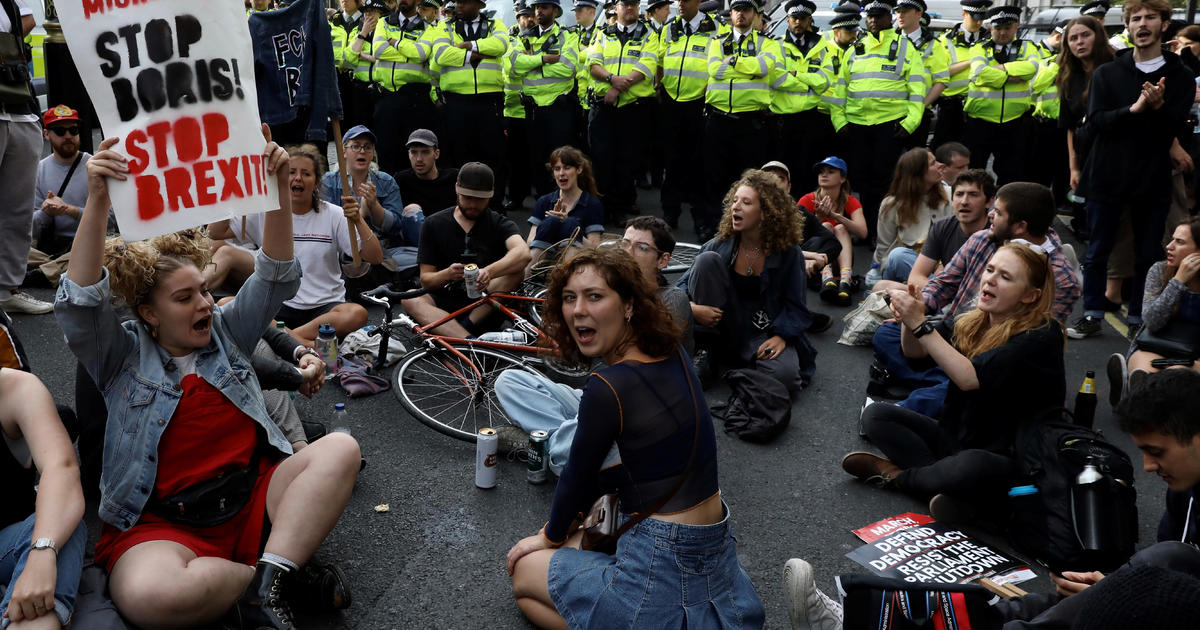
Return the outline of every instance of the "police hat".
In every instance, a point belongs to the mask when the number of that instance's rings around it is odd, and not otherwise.
[[[573,6],[573,10],[577,10],[585,8],[591,8],[595,9],[599,7],[599,2],[596,0],[575,0]]]
[[[1064,34],[1065,29],[1070,20],[1068,19],[1064,19],[1057,22],[1054,27],[1053,32],[1060,34],[1060,35]]]
[[[755,11],[761,13],[762,11],[762,5],[760,0],[733,0],[730,5],[730,9],[743,8],[750,8]]]
[[[869,16],[870,15],[888,14],[892,13],[895,7],[892,3],[887,0],[871,0],[864,8],[865,13]]]
[[[651,11],[660,6],[666,4],[670,4],[671,0],[648,0],[646,10]]]
[[[963,11],[971,14],[977,19],[982,19],[985,15],[987,11],[992,5],[992,0],[961,0],[960,3]]]
[[[435,8],[439,9],[443,6],[441,0],[421,0],[418,6],[426,6]]]
[[[529,16],[534,15],[533,7],[522,0],[520,0],[514,3],[514,16],[520,16],[524,15]],[[554,4],[550,2],[545,3]]]
[[[1094,17],[1103,20],[1111,7],[1111,4],[1105,0],[1094,0],[1081,7],[1080,11],[1080,15]]]
[[[860,26],[860,20],[861,18],[859,5],[852,1],[848,1],[840,4],[834,8],[835,15],[830,21],[830,28],[839,29],[857,30]]]
[[[1020,21],[1021,10],[1019,6],[996,6],[988,10],[987,15],[993,25]]]
[[[913,8],[925,12],[927,11],[927,6],[925,0],[899,0],[896,4],[895,8],[897,11],[908,8]]]
[[[390,13],[391,11],[383,0],[362,0],[359,5],[360,11],[368,11],[373,10],[385,14]]]
[[[816,4],[810,0],[789,0],[785,5],[786,12],[788,17],[801,18],[811,16],[816,10]]]

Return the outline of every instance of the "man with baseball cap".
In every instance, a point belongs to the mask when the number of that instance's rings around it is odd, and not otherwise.
[[[800,174],[796,182],[796,190],[810,190],[817,180],[803,166],[817,161],[833,140],[834,134],[829,114],[820,110],[821,96],[834,85],[834,74],[831,63],[833,42],[822,37],[813,27],[812,15],[817,5],[811,0],[790,0],[784,5],[787,12],[787,30],[780,43],[783,54],[772,84],[770,111],[774,114],[776,131],[773,135],[774,154],[780,156],[791,171]]]
[[[437,136],[429,129],[417,129],[409,137],[406,144],[408,158],[411,168],[398,172],[395,177],[407,212],[414,207],[429,215],[444,209],[454,207],[457,201],[455,186],[459,170],[455,168],[440,168],[437,163],[440,153]]]
[[[983,24],[993,0],[961,0],[962,12],[962,21],[940,36],[949,57],[949,76],[947,85],[938,102],[938,114],[935,126],[932,146],[936,147],[951,141],[961,141],[965,117],[963,110],[970,79],[971,46],[990,38],[990,32]]]
[[[922,147],[926,146],[933,119],[933,109],[949,82],[949,64],[950,58],[944,43],[924,24],[927,16],[925,0],[898,0],[895,11],[899,24],[897,30],[905,35],[920,52],[921,59],[926,68],[926,85],[927,93],[924,99],[925,109],[921,123],[905,144],[906,148]]]
[[[1016,38],[1021,11],[1018,6],[996,6],[987,12],[992,25],[991,40],[972,46],[971,78],[964,110],[966,116],[962,141],[971,151],[971,168],[986,168],[990,157],[994,158],[992,168],[996,175],[998,186],[1028,178],[1026,165],[1030,157],[1029,144],[1032,107],[1031,83],[1041,66],[1041,58],[1032,42]]]
[[[512,220],[488,208],[495,191],[495,178],[491,168],[481,162],[469,162],[459,170],[456,184],[457,204],[428,217],[421,232],[417,256],[422,287],[431,290],[428,294],[402,302],[404,309],[421,325],[432,323],[471,303],[464,282],[464,272],[467,265],[478,266],[477,284],[480,290],[490,292],[514,290],[523,281],[525,268],[531,259],[529,248]],[[492,307],[485,305],[434,329],[433,333],[463,338],[486,332],[487,320],[494,312]]]
[[[429,25],[418,13],[416,6],[418,0],[398,0],[395,10],[382,19],[375,31],[372,44],[376,60],[372,72],[373,80],[381,91],[374,110],[373,125],[384,151],[380,156],[380,168],[387,173],[393,173],[403,167],[403,158],[394,148],[415,129],[432,127],[436,119],[436,111],[431,95],[431,75],[428,62],[435,39],[441,31]]]
[[[927,79],[920,52],[910,39],[887,27],[869,33],[851,47],[842,65],[830,114],[834,128],[847,137],[849,169],[854,172],[869,229],[869,241],[873,242],[878,212],[895,163],[903,151],[906,138],[916,132],[924,114]],[[868,7],[868,29],[873,23],[878,27],[885,21],[882,13],[891,11],[891,5],[883,0],[874,0]]]

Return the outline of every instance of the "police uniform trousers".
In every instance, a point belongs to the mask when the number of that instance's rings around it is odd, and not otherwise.
[[[833,149],[835,133],[829,115],[814,107],[801,112],[774,116],[778,133],[772,134],[771,158],[782,160],[787,166],[791,175],[792,195],[798,198],[814,190],[817,185],[817,178],[813,166],[825,158],[837,152]]]
[[[622,222],[625,216],[632,213],[636,198],[636,190],[634,180],[640,153],[645,150],[648,131],[647,107],[645,98],[620,107],[601,103],[592,103],[590,108],[589,127],[589,139],[599,192],[602,194],[608,222],[614,224]]]
[[[374,113],[374,122],[371,128],[378,138],[378,151],[380,171],[391,174],[409,167],[409,163],[404,149],[408,136],[416,129],[423,128],[435,130],[436,112],[431,96],[431,87],[429,83],[410,83],[399,87],[395,92],[384,91],[375,106]]]
[[[525,108],[529,132],[525,161],[530,165],[533,184],[539,196],[547,194],[558,189],[546,165],[552,152],[559,147],[575,144],[575,136],[576,110],[578,101],[575,92],[571,90],[555,99],[552,103],[546,106],[537,106],[529,102]]]
[[[765,161],[771,133],[767,112],[746,112],[730,114],[716,108],[707,107],[704,142],[704,170],[708,188],[708,199],[707,210],[701,221],[697,221],[696,232],[702,242],[715,232],[723,211],[723,200],[730,187],[741,175],[745,169],[760,167]]]
[[[338,72],[338,85],[343,107],[343,118],[341,124],[341,128],[343,132],[355,126],[362,125],[373,125],[375,95],[371,89],[369,83],[354,80],[350,72]],[[340,136],[334,140],[341,142]]]
[[[1026,175],[1028,162],[1031,156],[1030,141],[1030,127],[1032,120],[1030,116],[1023,116],[1005,123],[992,123],[968,116],[964,124],[963,142],[971,151],[970,168],[987,168],[989,158],[993,158],[992,170],[996,175],[998,186],[1027,179]]]
[[[468,162],[476,161],[485,163],[495,172],[495,191],[506,191],[505,170],[502,163],[506,155],[502,92],[466,95],[446,92],[444,96],[445,106],[443,110],[442,153],[444,162],[453,167],[459,167]],[[503,195],[497,194],[492,197],[490,208],[499,211],[503,210]]]
[[[937,102],[937,114],[934,126],[933,140],[931,146],[935,148],[947,142],[956,141],[961,143],[963,135],[965,95],[947,96],[942,95]]]
[[[1052,188],[1057,206],[1065,206],[1067,201],[1066,197],[1069,186],[1070,169],[1066,130],[1059,128],[1057,119],[1043,118],[1035,116],[1031,124],[1033,136],[1031,142],[1033,149],[1028,173],[1030,180]]]
[[[504,121],[507,143],[507,154],[506,159],[508,171],[507,175],[508,187],[507,191],[508,203],[523,207],[525,198],[531,193],[533,174],[537,172],[535,163],[531,161],[530,138],[529,131],[530,127],[528,118],[505,117]]]
[[[933,122],[934,117],[932,109],[927,107],[923,113],[921,121],[915,131],[902,141],[905,150],[919,147],[924,148],[928,147],[929,135]],[[939,145],[933,145],[935,149]]]
[[[705,191],[701,161],[705,120],[704,115],[704,99],[700,98],[687,102],[680,102],[665,97],[660,104],[660,141],[665,153],[665,175],[660,193],[663,217],[670,225],[677,226],[684,202],[690,205],[694,223],[698,225],[705,211]]]
[[[858,190],[868,227],[868,242],[873,243],[875,239],[879,206],[886,194],[896,162],[904,151],[903,139],[896,136],[899,119],[874,125],[863,125],[848,123],[844,128],[846,141],[840,144],[847,149],[849,156],[848,163],[849,177],[854,189]]]

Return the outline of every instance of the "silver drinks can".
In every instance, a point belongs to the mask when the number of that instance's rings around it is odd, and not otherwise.
[[[527,455],[527,482],[536,485],[544,484],[547,480],[548,460],[547,448],[548,432],[543,430],[536,430],[530,433]]]
[[[464,282],[467,296],[472,299],[477,299],[481,297],[481,292],[478,286],[478,281],[479,269],[477,265],[473,263],[465,265],[464,270]]]
[[[487,489],[495,488],[497,481],[497,462],[498,437],[495,430],[491,428],[483,428],[478,432],[475,465],[475,484],[478,488]]]

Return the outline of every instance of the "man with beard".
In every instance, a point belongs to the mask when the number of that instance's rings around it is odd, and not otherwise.
[[[58,105],[43,113],[43,136],[50,144],[52,153],[38,164],[36,189],[34,195],[34,247],[51,257],[56,257],[70,250],[88,195],[86,165],[92,154],[80,151],[80,123],[78,112],[65,105]],[[115,223],[110,209],[109,221],[110,232],[115,231]]]
[[[375,107],[373,128],[384,150],[380,155],[380,169],[386,173],[393,173],[403,167],[403,158],[395,148],[415,129],[432,127],[435,121],[436,111],[431,96],[429,61],[435,30],[418,13],[416,8],[417,0],[398,0],[395,11],[381,21],[374,34],[373,47],[376,61],[372,73],[374,83],[379,86],[382,94]]]
[[[1162,35],[1170,25],[1171,7],[1163,0],[1131,0],[1124,5],[1124,20],[1134,44],[1132,51],[1119,54],[1111,63],[1099,66],[1091,79],[1087,121],[1093,140],[1076,193],[1086,198],[1090,239],[1084,264],[1085,314],[1067,330],[1068,335],[1077,339],[1098,334],[1104,311],[1107,262],[1116,239],[1122,213],[1129,210],[1133,229],[1134,279],[1128,313],[1129,326],[1140,325],[1145,277],[1152,264],[1163,256],[1161,243],[1170,202],[1172,166],[1190,170],[1190,158],[1180,145],[1191,135],[1187,120],[1195,89],[1192,76],[1176,54],[1163,54]]]
[[[470,263],[478,266],[477,286],[487,292],[512,291],[524,280],[524,271],[531,258],[527,243],[512,220],[488,208],[496,187],[492,169],[480,162],[470,162],[460,169],[456,185],[457,205],[429,216],[421,231],[417,255],[421,285],[430,290],[428,294],[402,302],[403,308],[421,325],[432,323],[471,303],[464,282],[464,268]],[[492,306],[485,305],[432,330],[436,334],[464,338],[485,332],[487,319],[495,312]]]
[[[919,294],[930,315],[942,314],[942,323],[937,330],[947,337],[957,316],[975,308],[984,271],[990,258],[1007,241],[1019,239],[1047,253],[1055,278],[1053,315],[1060,323],[1065,322],[1081,292],[1075,269],[1063,251],[1061,239],[1051,226],[1056,210],[1051,190],[1039,184],[1019,182],[1003,186],[997,191],[994,205],[989,215],[991,226],[970,236],[943,268],[932,276]],[[898,404],[923,414],[938,418],[948,378],[939,367],[916,371],[903,355],[900,342],[901,334],[900,324],[888,323],[877,329],[873,342],[876,355],[867,392],[879,395],[890,385],[897,384],[920,387]],[[917,287],[910,285],[909,290],[916,297]]]

